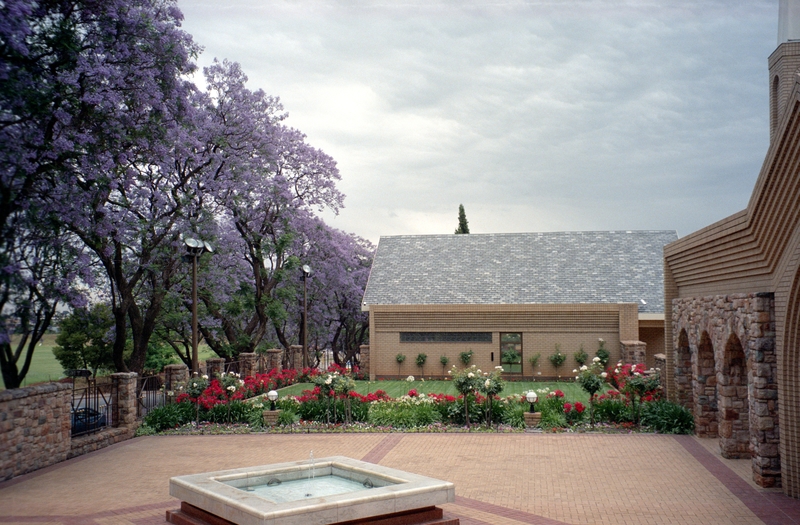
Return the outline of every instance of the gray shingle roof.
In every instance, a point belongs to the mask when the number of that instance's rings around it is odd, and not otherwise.
[[[376,304],[538,304],[615,303],[638,303],[640,313],[663,313],[663,246],[678,239],[676,231],[609,231],[605,232],[572,232],[399,236],[389,236],[380,238],[363,301],[365,306]]]

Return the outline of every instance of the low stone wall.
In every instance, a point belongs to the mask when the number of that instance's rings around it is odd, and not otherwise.
[[[130,439],[135,436],[135,430],[127,428],[109,428],[95,433],[72,438],[69,452],[66,459],[70,459],[91,452],[105,448],[116,443]]]
[[[5,480],[54,464],[67,459],[71,446],[71,385],[55,383],[8,390],[0,392],[0,479]]]

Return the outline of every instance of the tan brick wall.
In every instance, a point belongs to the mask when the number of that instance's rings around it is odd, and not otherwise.
[[[444,355],[449,358],[448,369],[454,365],[463,366],[459,357],[460,352],[472,350],[474,354],[472,363],[483,369],[489,369],[500,365],[500,332],[522,332],[523,358],[523,377],[549,378],[573,376],[572,371],[576,366],[573,355],[582,345],[591,358],[597,350],[599,337],[604,340],[614,362],[619,359],[620,323],[633,339],[638,339],[638,306],[630,304],[612,305],[450,305],[402,306],[372,305],[370,311],[371,354],[370,361],[371,377],[405,377],[409,375],[420,376],[423,371],[415,363],[418,353],[427,354],[423,377],[440,377],[443,373],[440,357]],[[426,332],[439,331],[492,332],[492,343],[401,343],[399,332]],[[555,352],[556,343],[568,358],[559,369],[555,369],[547,358]],[[537,368],[532,370],[527,359],[538,352],[541,356]],[[398,352],[407,356],[402,365],[398,366],[396,359]]]

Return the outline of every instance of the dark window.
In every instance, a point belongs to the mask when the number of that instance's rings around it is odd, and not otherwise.
[[[457,343],[465,342],[474,343],[492,343],[492,332],[400,332],[400,342],[434,342]]]

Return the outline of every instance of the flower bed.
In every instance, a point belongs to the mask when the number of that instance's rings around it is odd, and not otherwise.
[[[323,373],[311,370],[275,372],[242,379],[233,373],[210,380],[206,378],[192,378],[173,404],[150,411],[139,433],[212,433],[256,431],[281,432],[386,432],[390,431],[439,432],[486,430],[505,432],[525,430],[524,414],[530,408],[523,395],[499,396],[504,386],[500,369],[485,373],[473,366],[450,371],[459,395],[423,393],[411,387],[405,395],[391,399],[382,389],[365,395],[356,392],[352,373],[339,367],[334,367]],[[576,370],[576,380],[589,394],[590,403],[568,399],[562,390],[538,389],[538,410],[542,414],[540,428],[549,431],[589,431],[638,430],[680,433],[693,431],[692,415],[681,407],[660,399],[659,375],[653,371],[646,373],[641,365],[621,365],[605,370],[596,358],[592,365]],[[297,396],[285,396],[277,402],[280,413],[276,427],[264,427],[262,413],[267,405],[263,397],[268,391],[292,384],[300,378],[313,383],[314,387]],[[618,388],[601,394],[606,382]]]

